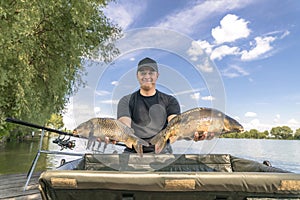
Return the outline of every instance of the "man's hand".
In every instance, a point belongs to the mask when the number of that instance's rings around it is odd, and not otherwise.
[[[198,132],[195,132],[194,135],[194,141],[196,142],[202,140],[206,140],[204,139],[210,140],[214,138],[214,133],[203,132],[202,134]]]
[[[129,127],[132,127],[130,126],[131,124],[131,118],[127,117],[122,117],[118,119],[119,121],[123,123]],[[105,142],[107,144],[112,143],[110,144],[115,144],[119,141],[116,140],[113,140],[108,137],[105,137],[104,143]],[[99,142],[102,142],[99,137],[98,139],[97,137],[97,141]]]
[[[106,144],[113,143],[111,144],[115,144],[119,141],[113,140],[112,141],[109,137],[105,137],[104,143],[105,142]],[[97,138],[98,143],[99,142],[102,142],[100,138]]]

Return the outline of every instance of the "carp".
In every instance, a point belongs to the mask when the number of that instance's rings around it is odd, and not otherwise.
[[[206,133],[217,136],[217,135],[234,132],[240,132],[244,131],[243,126],[239,122],[218,110],[211,108],[200,107],[191,109],[176,116],[169,122],[167,127],[161,131],[150,140],[150,144],[155,145],[155,153],[160,153],[165,146],[168,140],[172,143],[179,139],[192,140],[196,131],[200,136]]]
[[[141,157],[143,156],[143,150],[142,146],[149,146],[149,143],[139,138],[135,135],[134,134],[134,130],[124,124],[118,120],[110,118],[93,118],[89,120],[85,122],[84,122],[74,129],[73,134],[77,135],[80,137],[91,139],[97,138],[97,140],[101,142],[102,141],[108,142],[107,140],[123,142],[127,147],[132,148],[132,146]]]

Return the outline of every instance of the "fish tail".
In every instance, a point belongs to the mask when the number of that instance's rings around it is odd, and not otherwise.
[[[143,145],[141,144],[137,144],[133,145],[134,148],[137,153],[140,157],[143,157],[143,147],[142,149]]]
[[[142,156],[143,158],[143,146],[144,146],[148,147],[149,145],[149,143],[142,139],[138,138],[136,142],[137,143],[133,145],[133,146],[135,150],[141,158]]]
[[[166,140],[165,142],[164,138],[160,138],[155,144],[155,153],[158,154],[164,149],[166,145]]]
[[[148,147],[149,145],[149,143],[142,139],[138,138],[136,144],[138,145],[142,145]]]
[[[155,153],[158,154],[164,149],[166,145],[166,141],[164,136],[165,134],[165,130],[163,130],[160,132],[150,140],[150,143],[154,145],[155,145]]]
[[[156,135],[150,140],[150,144],[156,145],[154,144],[158,143],[161,138],[165,138],[163,137],[164,135],[164,130],[160,132]]]

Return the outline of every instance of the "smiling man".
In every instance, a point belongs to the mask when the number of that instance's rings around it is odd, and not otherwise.
[[[118,105],[117,116],[119,120],[128,126],[134,129],[136,135],[144,140],[149,141],[153,137],[160,131],[165,128],[170,120],[178,114],[180,113],[180,107],[178,102],[176,98],[170,95],[164,93],[156,89],[156,82],[159,76],[157,61],[147,57],[141,60],[138,64],[136,77],[140,85],[140,89],[131,94],[125,96],[119,101]],[[151,152],[155,151],[154,145],[150,145],[149,147],[143,147],[144,153]],[[168,144],[163,152],[166,153],[172,153],[171,146]],[[134,149],[126,148],[123,152],[128,152],[135,153]]]

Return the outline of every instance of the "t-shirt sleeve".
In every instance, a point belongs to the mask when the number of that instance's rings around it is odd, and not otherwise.
[[[118,104],[117,111],[117,118],[119,119],[121,117],[125,117],[123,116],[130,117],[131,117],[130,109],[129,104],[130,99],[131,95],[130,93],[129,95],[127,95],[121,98]]]
[[[176,98],[170,95],[169,98],[169,103],[167,107],[167,116],[169,116],[173,114],[180,114],[180,106]]]

